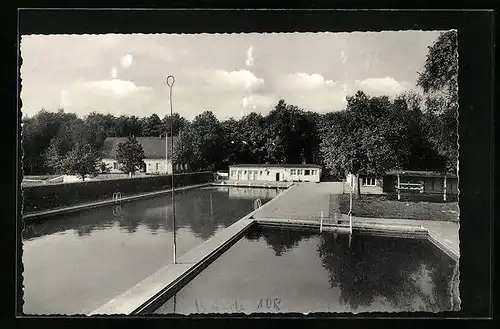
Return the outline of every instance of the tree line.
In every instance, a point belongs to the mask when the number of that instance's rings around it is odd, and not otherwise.
[[[54,113],[43,109],[33,116],[23,118],[22,126],[23,167],[25,175],[31,175],[57,173],[61,171],[55,163],[71,151],[78,153],[86,145],[85,149],[89,152],[99,153],[106,137],[151,136],[161,136],[170,135],[170,125],[175,136],[187,121],[177,113],[172,116],[165,116],[161,120],[157,114],[142,118],[124,115],[118,117],[108,114],[93,112],[83,118],[79,118],[76,114],[65,112],[63,108]]]
[[[51,160],[70,154],[77,159],[86,158],[76,151],[85,144],[88,152],[99,152],[106,137],[147,136],[170,135],[170,125],[177,139],[174,145],[174,162],[187,164],[190,170],[221,170],[232,164],[241,163],[255,164],[274,163],[306,163],[323,165],[325,175],[340,179],[348,172],[360,177],[366,175],[380,175],[389,169],[428,170],[456,173],[458,156],[457,133],[458,98],[457,91],[458,62],[456,57],[457,41],[456,31],[441,34],[434,44],[430,46],[423,71],[419,75],[417,84],[424,92],[408,91],[392,99],[386,96],[372,97],[360,91],[347,97],[347,107],[343,110],[321,114],[303,109],[282,100],[266,115],[251,113],[238,120],[234,118],[219,120],[212,111],[205,111],[189,121],[177,113],[162,119],[156,114],[143,118],[123,115],[119,117],[107,114],[92,113],[82,119],[71,113],[60,111],[53,113],[42,110],[33,117],[23,119],[24,174],[38,174],[58,171]]]

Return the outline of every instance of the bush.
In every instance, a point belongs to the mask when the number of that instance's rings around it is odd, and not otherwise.
[[[64,207],[92,202],[112,199],[113,193],[120,192],[123,197],[144,193],[163,190],[171,188],[171,175],[165,175],[163,176],[154,176],[83,182],[47,185],[31,186],[22,187],[23,199],[23,212],[30,212]],[[214,177],[213,172],[200,172],[200,173],[175,174],[174,186],[176,187],[200,184],[212,182]]]

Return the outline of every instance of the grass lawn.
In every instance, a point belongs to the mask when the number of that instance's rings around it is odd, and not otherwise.
[[[364,217],[383,218],[406,219],[449,221],[458,222],[459,211],[458,202],[445,202],[413,201],[404,200],[400,201],[394,200],[390,197],[378,195],[362,195],[361,199],[353,198],[353,216]],[[340,210],[343,214],[347,214],[349,210],[349,194],[344,194],[339,196],[339,204]]]

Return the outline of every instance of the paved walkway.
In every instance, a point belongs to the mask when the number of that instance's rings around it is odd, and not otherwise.
[[[296,183],[285,192],[286,194],[271,206],[256,212],[254,218],[282,218],[298,220],[319,220],[323,211],[323,218],[329,218],[330,214],[330,194],[334,193],[339,194],[342,192],[342,183],[332,182],[323,182],[319,183]]]

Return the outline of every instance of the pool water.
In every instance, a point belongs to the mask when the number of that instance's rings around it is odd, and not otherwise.
[[[172,261],[172,204],[170,194],[146,199],[64,215],[27,226],[23,233],[23,267],[24,303],[23,310],[24,314],[85,314],[92,311],[160,269]],[[177,192],[175,196],[177,256],[180,256],[230,225],[253,210],[255,198],[260,198],[263,204],[278,194],[275,189],[253,189],[222,187],[210,187]]]
[[[154,312],[158,314],[221,313],[273,313],[288,312],[299,313],[322,312],[388,312],[417,311],[435,312],[451,310],[450,283],[455,262],[426,240],[375,236],[354,234],[349,244],[349,235],[296,230],[290,229],[255,226],[243,237],[159,308]]]

